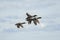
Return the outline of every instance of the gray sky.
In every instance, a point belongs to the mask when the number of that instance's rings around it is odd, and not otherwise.
[[[60,40],[59,36],[60,38],[60,33],[59,35],[60,31],[60,21],[59,23],[60,19],[60,0],[0,0],[0,33],[1,37],[0,35],[1,38],[0,39],[3,40],[10,40],[8,39],[13,40],[13,39],[16,40],[18,39],[19,40]],[[42,17],[42,19],[38,21],[41,21],[39,22],[41,23],[36,26],[32,23],[31,25],[25,24],[23,29],[17,29],[17,28],[14,24],[18,22],[26,22],[27,23],[25,20],[26,16],[26,12],[28,12],[30,14],[34,15],[35,14]]]

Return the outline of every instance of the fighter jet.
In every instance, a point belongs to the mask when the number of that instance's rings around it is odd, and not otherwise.
[[[18,28],[22,27],[23,29],[23,25],[21,25],[26,23],[24,22],[22,23],[17,23],[15,24],[17,27]]]

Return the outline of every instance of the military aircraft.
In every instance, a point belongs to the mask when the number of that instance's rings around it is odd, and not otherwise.
[[[17,23],[15,24],[17,27],[18,28],[22,27],[23,29],[23,25],[21,25],[26,23],[24,22],[22,23]]]

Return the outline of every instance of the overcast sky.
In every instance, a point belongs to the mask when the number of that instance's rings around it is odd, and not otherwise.
[[[0,0],[0,36],[1,38],[0,39],[3,40],[60,40],[60,37],[59,39],[60,35],[59,32],[60,34],[60,0]],[[25,20],[26,16],[26,12],[27,12],[32,15],[36,14],[36,16],[37,14],[39,18],[41,15],[42,19],[39,20],[40,22],[41,23],[36,26],[32,23],[33,24],[28,25],[26,19]],[[24,28],[19,29],[14,25],[19,22],[26,22],[26,24],[22,26],[24,26]]]

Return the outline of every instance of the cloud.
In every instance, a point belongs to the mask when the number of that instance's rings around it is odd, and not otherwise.
[[[30,13],[31,14],[34,15],[34,14],[37,14],[38,16],[41,16],[42,18],[41,20],[39,20],[40,22],[43,23],[41,26],[44,26],[45,24],[47,25],[45,26],[46,28],[43,29],[43,30],[46,30],[47,29],[47,30],[51,30],[51,28],[52,28],[52,30],[55,30],[55,29],[58,30],[59,29],[59,27],[57,28],[55,27],[57,25],[57,26],[60,24],[59,20],[60,20],[60,2],[59,1],[56,1],[56,0],[54,1],[54,0],[24,0],[23,2],[22,0],[10,0],[8,1],[8,0],[5,1],[2,1],[0,0],[0,21],[1,23],[0,23],[1,27],[4,27],[2,29],[6,27],[6,28],[16,28],[16,26],[14,25],[16,23],[22,21],[22,22],[25,21],[25,18],[26,18],[26,12]],[[28,27],[28,24],[25,25],[26,28],[24,30],[27,31],[27,30],[31,30],[32,31],[32,30],[39,30],[39,31],[42,30],[42,29],[38,28],[38,26],[36,28],[33,23],[31,24],[32,26],[30,26]],[[12,26],[14,26],[12,27]],[[4,25],[3,25],[4,24]],[[55,25],[55,26],[54,25]],[[34,26],[34,27],[33,26]],[[54,26],[54,27],[53,26]],[[32,27],[33,27],[33,28]],[[53,27],[53,28],[52,27]]]

